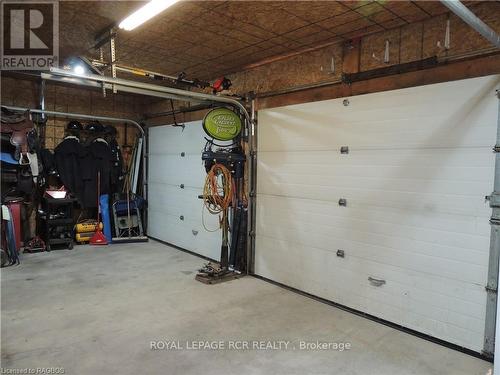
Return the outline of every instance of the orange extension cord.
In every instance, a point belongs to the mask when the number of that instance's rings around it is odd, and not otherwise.
[[[208,231],[215,231],[221,228],[224,229],[227,224],[227,218],[228,210],[233,201],[235,189],[233,179],[230,171],[223,164],[215,163],[207,174],[203,191],[204,207],[212,214],[219,214],[219,228],[214,230],[210,230],[206,227],[203,218],[203,226]]]

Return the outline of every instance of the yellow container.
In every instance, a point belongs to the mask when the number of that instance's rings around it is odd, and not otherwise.
[[[78,223],[76,226],[76,232],[78,233],[95,232],[96,228],[96,222],[94,221],[92,222],[88,222]],[[103,228],[103,224],[101,221],[99,224],[100,229],[102,230]]]
[[[80,243],[89,242],[90,238],[93,236],[94,232],[86,232],[84,233],[77,233],[75,237],[76,242]]]

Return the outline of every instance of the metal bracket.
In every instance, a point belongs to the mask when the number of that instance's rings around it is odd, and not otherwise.
[[[116,53],[115,38],[115,34],[113,34],[113,29],[111,29],[110,32],[110,41],[109,39],[110,45],[110,50],[111,68],[112,78],[116,78]],[[117,93],[117,91],[115,85],[113,85],[113,93]]]
[[[340,200],[339,198],[338,205],[341,206],[345,206],[343,207],[347,206],[347,200],[343,198],[341,198]]]
[[[390,61],[390,51],[389,53],[390,45],[390,41],[387,39],[385,42],[384,59],[384,63],[388,64]]]
[[[498,288],[496,287],[491,287],[487,285],[486,287],[485,285],[485,288],[486,292],[491,293],[497,294],[498,290]]]
[[[491,218],[489,221],[491,225],[496,225],[500,226],[500,219],[495,218]]]
[[[102,47],[99,47],[99,49],[100,61],[104,63],[104,55]],[[106,90],[105,83],[102,83],[102,90],[103,96],[105,99],[106,95]]]
[[[341,146],[340,151],[341,154],[348,154],[349,152],[349,147],[347,146]]]
[[[494,192],[490,195],[485,197],[486,200],[490,202],[489,203],[490,207],[500,207],[500,193],[498,192]]]
[[[497,153],[500,152],[500,145],[495,145],[493,148],[493,152]]]

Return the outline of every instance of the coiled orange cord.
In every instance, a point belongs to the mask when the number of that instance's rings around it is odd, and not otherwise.
[[[233,201],[235,188],[233,179],[230,171],[223,164],[216,163],[211,168],[206,177],[203,192],[204,207],[212,214],[219,214],[220,225],[218,229],[224,227],[227,223],[227,216],[228,210]],[[203,224],[206,230],[211,231]]]

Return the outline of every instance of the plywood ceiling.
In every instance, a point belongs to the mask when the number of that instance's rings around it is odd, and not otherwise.
[[[296,51],[326,43],[345,40],[419,21],[447,12],[446,8],[435,1],[181,1],[133,31],[119,31],[117,39],[117,59],[122,64],[140,67],[172,75],[184,71],[191,77],[209,79],[238,70],[247,65],[289,52]],[[97,52],[92,48],[96,33],[112,24],[120,21],[133,11],[141,6],[144,2],[118,1],[66,1],[60,3],[60,21],[61,57],[82,54],[98,58]]]

